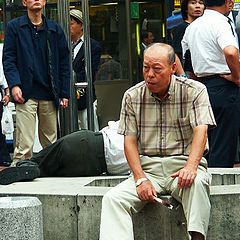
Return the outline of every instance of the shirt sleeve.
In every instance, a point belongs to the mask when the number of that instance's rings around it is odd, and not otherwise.
[[[182,52],[183,60],[186,52],[189,48],[187,38],[189,27],[185,30],[185,32],[181,42],[182,50]]]
[[[196,96],[195,100],[193,102],[192,107],[190,111],[190,121],[193,128],[198,126],[199,125],[207,125],[211,128],[216,126],[216,124],[214,116],[211,105],[209,99],[206,87],[204,85],[201,90]]]
[[[130,135],[137,136],[137,126],[135,114],[133,107],[131,96],[127,93],[129,92],[125,92],[122,102],[122,106],[120,114],[120,118],[118,130],[118,133],[124,135]]]
[[[234,33],[231,29],[231,27],[230,23],[227,22],[227,19],[226,21],[222,21],[222,23],[218,30],[217,39],[216,39],[219,45],[222,50],[226,47],[229,46],[233,46],[239,49],[236,37],[235,38]]]

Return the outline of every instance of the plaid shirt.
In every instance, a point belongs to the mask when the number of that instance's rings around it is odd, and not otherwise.
[[[143,155],[154,156],[189,155],[193,136],[193,130],[196,126],[204,124],[212,126],[216,125],[214,117],[205,86],[199,82],[184,78],[179,78],[172,76],[167,98],[162,101],[151,93],[144,82],[142,82],[134,86],[125,92],[122,103],[118,133],[125,135],[132,135],[137,136],[139,145],[139,153]]]

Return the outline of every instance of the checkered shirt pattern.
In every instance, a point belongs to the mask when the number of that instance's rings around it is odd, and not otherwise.
[[[175,155],[189,155],[193,136],[193,130],[196,126],[204,124],[213,127],[216,125],[206,88],[204,85],[199,82],[189,79],[172,76],[167,98],[162,101],[156,96],[151,93],[144,82],[139,83],[126,91],[122,101],[122,107],[120,115],[120,122],[118,130],[118,133],[125,135],[132,135],[137,136],[139,145],[139,153],[143,155],[152,156],[159,156],[161,157]],[[206,150],[208,150],[208,144],[206,144]]]

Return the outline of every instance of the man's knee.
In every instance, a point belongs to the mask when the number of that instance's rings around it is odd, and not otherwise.
[[[108,192],[104,194],[102,201],[103,205],[106,204],[109,206],[110,203],[114,202],[118,203],[119,202],[118,199],[116,191],[113,187],[112,189],[108,191]]]

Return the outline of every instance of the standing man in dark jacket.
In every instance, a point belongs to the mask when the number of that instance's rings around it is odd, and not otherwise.
[[[32,157],[32,151],[34,140],[36,120],[36,114],[39,120],[38,127],[39,139],[41,144],[44,148],[57,140],[57,109],[60,104],[64,108],[68,106],[68,102],[70,89],[70,78],[69,51],[64,33],[59,25],[43,16],[42,10],[46,3],[46,0],[23,0],[22,3],[27,9],[27,15],[15,19],[9,22],[7,26],[4,45],[3,56],[3,60],[4,72],[13,97],[16,104],[16,145],[13,158],[13,166],[18,161],[22,159],[28,159]]]
[[[73,69],[76,76],[76,82],[87,82],[87,76],[85,76],[85,64],[84,49],[83,24],[82,11],[75,9],[70,10],[70,31],[72,43],[73,61]],[[96,75],[100,63],[101,53],[101,47],[99,43],[95,40],[91,38],[90,40],[91,46],[91,55],[92,75],[92,79],[94,83]],[[80,129],[88,129],[87,120],[87,101],[86,92],[83,91],[79,100],[78,101],[78,111],[79,109],[78,115],[79,125]],[[99,130],[97,118],[95,110],[94,112],[94,130],[97,131]],[[94,84],[93,85],[93,109],[96,109],[96,98]]]

